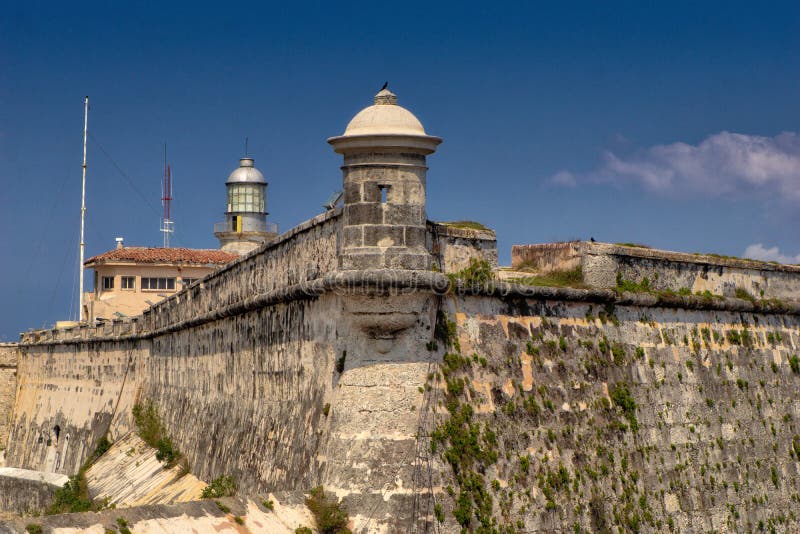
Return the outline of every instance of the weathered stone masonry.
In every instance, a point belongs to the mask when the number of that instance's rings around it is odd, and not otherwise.
[[[434,224],[425,217],[425,158],[441,140],[427,135],[413,115],[393,104],[391,93],[381,91],[375,105],[358,114],[343,136],[329,140],[344,157],[345,206],[314,218],[134,318],[98,326],[24,333],[18,346],[0,347],[0,362],[18,359],[16,380],[7,373],[0,385],[0,439],[3,431],[3,399],[16,387],[6,458],[7,465],[68,474],[75,473],[104,434],[116,441],[132,430],[131,407],[142,399],[152,400],[195,475],[207,482],[220,475],[233,475],[243,496],[273,491],[304,491],[320,483],[345,501],[356,532],[458,532],[483,525],[506,532],[681,531],[799,530],[795,509],[800,499],[800,308],[796,270],[706,257],[693,264],[686,256],[603,245],[555,246],[539,257],[548,267],[580,266],[592,289],[544,288],[498,282],[481,288],[464,284],[457,273],[476,258],[498,265],[494,232]],[[656,289],[709,291],[726,297],[683,296],[666,292],[625,293],[601,288],[615,285],[617,275],[640,284],[646,276]],[[375,131],[385,118],[398,132]],[[732,298],[744,288],[753,298]]]
[[[604,301],[596,291],[579,296],[576,290],[553,290],[548,298],[526,298],[514,293],[505,297],[466,296],[450,300],[449,313],[457,325],[461,351],[471,362],[462,373],[468,385],[462,400],[475,408],[475,422],[496,431],[498,461],[484,466],[486,487],[493,497],[496,520],[524,532],[572,532],[575,524],[585,533],[618,526],[622,531],[739,532],[772,526],[779,532],[794,532],[800,528],[800,517],[795,512],[800,493],[800,400],[797,394],[800,376],[790,360],[800,352],[800,319],[796,305],[791,313],[753,313],[741,302],[738,310],[705,308],[701,299],[687,298],[682,306],[660,304],[637,294]],[[635,401],[638,430],[633,431],[613,400],[613,392],[624,385]],[[460,487],[447,468],[442,486]],[[444,498],[446,508],[454,500]]]
[[[17,364],[18,360],[18,345],[14,343],[0,344],[0,451],[4,451],[8,439],[9,425],[12,417],[12,413],[16,388]],[[2,465],[2,458],[5,452],[0,452],[0,465]]]

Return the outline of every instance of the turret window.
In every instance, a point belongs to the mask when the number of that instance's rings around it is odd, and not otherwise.
[[[103,290],[113,290],[114,286],[114,277],[110,277],[104,276],[102,278],[102,284]]]
[[[135,289],[135,277],[131,276],[121,276],[121,289],[126,290],[131,290]]]

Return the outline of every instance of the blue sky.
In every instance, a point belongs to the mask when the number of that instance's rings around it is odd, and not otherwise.
[[[474,219],[497,229],[501,262],[508,262],[511,244],[594,237],[609,242],[633,241],[667,249],[753,256],[800,263],[800,6],[795,2],[636,2],[280,3],[228,4],[88,3],[17,3],[5,7],[0,26],[0,244],[5,260],[0,263],[0,340],[14,340],[19,332],[67,318],[75,307],[83,95],[91,98],[88,187],[87,257],[113,247],[115,235],[132,245],[158,245],[163,143],[167,143],[174,178],[176,245],[215,248],[212,224],[223,218],[225,177],[235,168],[247,136],[251,153],[267,178],[270,219],[287,229],[319,212],[322,202],[341,185],[339,160],[324,140],[339,133],[387,79],[402,104],[417,115],[430,133],[445,138],[437,153],[429,159],[428,216],[435,220]]]

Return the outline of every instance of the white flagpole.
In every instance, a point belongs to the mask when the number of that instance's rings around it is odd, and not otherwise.
[[[85,247],[84,236],[84,224],[86,208],[85,203],[86,175],[87,165],[86,160],[88,125],[88,119],[89,97],[85,96],[84,123],[83,152],[82,175],[81,217],[80,231],[79,258],[79,301],[78,320],[83,321],[84,289],[84,251]]]

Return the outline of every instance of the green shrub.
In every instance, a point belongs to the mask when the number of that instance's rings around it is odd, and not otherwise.
[[[263,502],[262,500],[262,505],[266,508],[271,511],[274,511],[274,502],[271,500],[264,500]]]
[[[635,401],[629,390],[627,384],[621,383],[615,385],[610,391],[610,396],[613,403],[620,408],[628,421],[630,425],[630,429],[635,433],[638,429],[638,422],[635,415],[636,407]]]
[[[27,525],[26,526],[25,528],[27,533],[32,534],[41,534],[43,531],[42,525],[32,523]]]
[[[161,439],[163,430],[158,412],[156,407],[152,402],[148,401],[143,404],[136,403],[132,409],[132,413],[139,436],[150,446],[155,447],[159,439]]]
[[[341,374],[344,370],[345,368],[345,364],[347,353],[347,351],[343,351],[342,355],[336,360],[336,369],[337,373]],[[432,350],[436,350],[435,348]],[[429,350],[431,350],[430,347]]]
[[[792,370],[794,374],[800,374],[800,360],[796,354],[789,357],[789,363]]]
[[[446,348],[455,348],[456,352],[460,352],[460,345],[458,340],[457,327],[456,323],[448,320],[447,314],[443,311],[440,310],[437,315],[434,331],[434,337],[442,342]]]
[[[444,523],[445,521],[445,516],[442,507],[441,503],[436,503],[434,507],[434,513],[436,518],[439,523]]]
[[[119,530],[120,534],[132,534],[130,529],[128,528],[129,526],[128,522],[123,518],[122,517],[118,517],[116,521],[119,527]]]
[[[314,534],[312,530],[308,527],[304,526],[302,526],[295,529],[295,534]]]
[[[735,297],[740,299],[747,300],[751,302],[755,303],[756,300],[754,296],[749,293],[749,292],[742,288],[735,288]]]
[[[737,378],[736,382],[737,386],[740,390],[744,390],[749,388],[749,382],[740,378]]]
[[[465,287],[480,286],[486,286],[494,282],[495,275],[491,267],[487,261],[471,257],[469,266],[455,273],[448,274],[452,286],[456,286],[460,281]]]
[[[230,508],[228,506],[217,500],[215,503],[220,511],[226,514],[230,512]]]
[[[350,534],[351,532],[348,527],[348,515],[346,509],[336,501],[329,498],[325,493],[322,486],[317,486],[310,491],[308,496],[305,501],[306,505],[314,517],[316,526],[320,534]]]
[[[97,459],[110,449],[112,443],[108,440],[107,436],[103,435],[98,441],[97,445],[93,453],[90,458],[90,463]]]
[[[56,490],[53,503],[46,509],[45,514],[49,515],[65,513],[73,513],[89,511],[94,506],[88,494],[87,485],[83,469],[76,475],[70,477],[63,487]]]
[[[205,488],[203,490],[201,494],[201,498],[216,498],[232,496],[236,494],[236,485],[233,477],[223,475],[215,479]]]
[[[620,343],[614,343],[611,349],[614,363],[618,365],[621,365],[625,363],[625,358],[626,356],[624,348]]]
[[[739,331],[734,329],[730,330],[726,333],[726,337],[728,342],[734,345],[742,345],[742,340]]]
[[[639,292],[650,292],[651,288],[649,278],[645,277],[638,283],[630,280],[624,279],[622,273],[618,271],[616,279],[616,286],[619,291],[632,292],[638,293]]]
[[[180,458],[181,454],[170,438],[166,436],[158,440],[156,448],[156,458],[160,461],[165,463],[169,466],[172,466]]]
[[[174,466],[182,457],[182,454],[168,435],[161,421],[157,408],[150,400],[142,404],[137,403],[132,409],[132,412],[137,431],[142,440],[150,446],[156,449],[156,457],[159,461],[164,462],[167,468]]]

